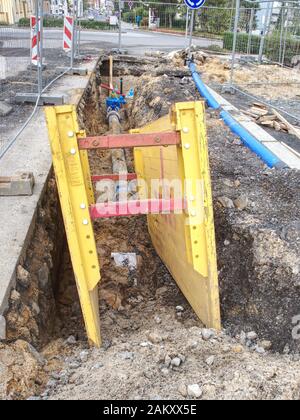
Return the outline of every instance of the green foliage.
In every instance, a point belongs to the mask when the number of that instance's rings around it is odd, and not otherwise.
[[[210,51],[218,53],[218,52],[220,53],[224,52],[223,48],[216,44],[211,44],[213,45],[209,45],[206,49]]]
[[[185,30],[186,26],[186,7],[182,1],[176,0],[168,0],[165,5],[159,0],[152,0],[148,5],[146,1],[143,6],[136,7],[131,10],[126,2],[123,15],[123,19],[127,22],[135,22],[136,15],[142,16],[144,25],[148,17],[149,7],[154,10],[156,15],[160,20],[160,27],[170,29]],[[232,7],[232,0],[206,0],[205,7],[196,12],[195,27],[195,31],[200,34],[203,33],[207,35],[223,35],[224,32],[232,29],[234,14]],[[250,3],[246,0],[241,0],[241,6],[250,8],[247,12],[243,13],[240,19],[242,29],[247,29],[250,20],[251,8],[258,9],[260,5],[252,2]],[[256,18],[254,21],[254,30],[256,26]]]
[[[281,49],[282,51],[284,47],[285,49],[284,64],[288,66],[292,66],[292,58],[297,55],[300,55],[300,40],[295,39],[290,36],[286,38],[285,47],[280,41],[280,33],[275,33],[270,36],[266,37],[265,44],[265,53],[268,59],[277,62],[280,60],[279,54]]]
[[[28,18],[21,18],[18,23],[18,26],[23,27],[29,27],[30,25],[30,19]]]
[[[137,7],[131,10],[128,7],[126,10],[122,15],[122,20],[123,20],[128,23],[135,23],[136,16],[140,16],[143,18],[148,18],[148,9],[144,8],[146,7],[140,6],[142,7]]]
[[[274,32],[273,34],[266,37],[264,47],[264,55],[271,61],[275,62],[279,62],[280,58],[280,53],[283,49],[283,44],[280,40],[280,36],[279,32]],[[285,45],[285,57],[284,64],[288,66],[292,66],[292,58],[296,55],[300,55],[300,40],[290,37],[287,38]],[[237,35],[237,52],[242,53],[247,53],[247,48],[249,36],[248,34],[243,33]],[[251,54],[258,54],[259,52],[261,37],[254,34],[251,38]],[[232,50],[233,42],[233,32],[226,32],[223,37],[224,45],[224,49],[228,50]]]
[[[107,22],[100,22],[96,21],[82,20],[81,22],[80,20],[81,27],[84,29],[104,30],[108,30],[112,29],[111,25]]]
[[[105,30],[110,30],[111,28],[112,27],[108,24],[110,23],[93,21],[86,20],[82,20],[81,22],[80,20],[81,27],[84,29]],[[64,23],[64,22],[63,18],[56,18],[48,17],[44,19],[43,24],[44,27],[52,27],[54,28],[63,27]],[[27,18],[23,18],[19,20],[18,26],[23,27],[29,27],[30,25],[30,20]]]
[[[43,26],[46,27],[63,27],[64,22],[62,18],[48,17],[43,19]],[[21,18],[18,23],[18,26],[21,27],[29,27],[30,25],[30,19],[28,18]]]
[[[196,17],[196,30],[203,32],[214,34],[221,34],[228,30],[230,27],[232,15],[231,10],[221,9],[202,9]]]
[[[243,33],[239,33],[237,36],[237,46],[236,51],[240,53],[247,53],[248,42],[249,38],[249,34]],[[250,53],[253,54],[257,54],[259,53],[260,43],[261,37],[257,35],[252,35],[251,40],[251,46]],[[228,50],[232,50],[233,46],[233,32],[226,32],[223,36],[224,45],[224,49]]]

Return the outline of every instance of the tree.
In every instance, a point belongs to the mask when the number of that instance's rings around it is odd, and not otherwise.
[[[221,34],[229,29],[232,17],[232,12],[233,0],[206,0],[205,7],[199,10],[196,15],[196,27],[202,32],[213,34]]]
[[[260,6],[258,0],[255,4],[246,0],[242,0],[241,5],[243,11],[242,12],[240,16],[239,23],[239,27],[240,29],[249,33],[250,29],[251,15],[253,9],[254,11],[254,17],[253,21],[252,30],[257,28],[257,13],[260,8]]]
[[[148,17],[149,12],[149,8],[151,8],[155,16],[160,19],[160,26],[166,27],[173,28],[177,14],[180,13],[180,9],[182,9],[182,0],[168,0],[167,5],[161,0],[153,0],[149,3],[146,1],[140,0],[138,4],[134,2],[135,6],[131,11],[127,3],[125,3],[124,15],[126,20],[130,19],[134,16],[138,15],[144,17]],[[153,4],[157,2],[157,5]]]
[[[200,31],[212,34],[221,34],[229,30],[232,31],[234,26],[235,6],[235,0],[207,0],[203,9],[201,9],[197,12],[196,23]],[[241,6],[239,22],[239,29],[249,32],[251,12],[251,8],[255,10],[253,25],[253,29],[255,29],[257,25],[257,12],[259,9],[259,5],[258,1],[255,3],[245,0],[241,0]]]

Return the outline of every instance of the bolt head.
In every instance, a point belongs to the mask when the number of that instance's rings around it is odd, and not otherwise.
[[[183,133],[187,134],[188,132],[189,134],[189,128],[188,127],[184,127],[183,129]]]
[[[83,225],[85,225],[85,226],[89,224],[88,220],[86,219],[83,220]]]
[[[76,153],[76,149],[72,148],[70,151],[71,155],[75,155]]]
[[[69,131],[68,133],[68,137],[71,138],[74,136],[74,132],[73,131]]]
[[[190,213],[191,216],[194,217],[197,215],[197,214],[196,210],[191,210]]]
[[[186,143],[184,146],[185,149],[187,150],[191,149],[189,148],[191,147],[189,143]]]
[[[80,206],[80,208],[84,210],[85,208],[86,210],[86,206],[83,202]]]

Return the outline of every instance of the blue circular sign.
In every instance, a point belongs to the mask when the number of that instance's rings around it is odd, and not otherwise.
[[[203,6],[206,0],[184,0],[186,5],[191,9],[198,9]]]

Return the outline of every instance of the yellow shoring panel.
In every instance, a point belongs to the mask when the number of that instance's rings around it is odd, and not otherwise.
[[[98,284],[100,280],[100,271],[92,223],[89,212],[89,204],[93,202],[94,198],[92,194],[87,152],[79,151],[77,137],[84,136],[84,132],[79,131],[75,107],[71,106],[46,107],[46,116],[55,173],[70,253],[85,324],[89,341],[94,345],[99,347],[101,343],[98,294]]]
[[[151,193],[151,180],[156,179],[164,179],[170,182],[179,178],[184,186],[185,179],[189,181],[189,187],[186,192],[187,210],[186,214],[164,215],[148,215],[148,225],[150,234],[157,252],[166,265],[189,302],[204,325],[220,330],[221,324],[214,224],[208,150],[205,122],[205,108],[202,102],[177,103],[172,110],[171,114],[134,132],[144,133],[175,130],[180,131],[182,147],[156,147],[135,149],[135,166],[139,179],[145,180]],[[201,185],[203,190],[198,191]]]

